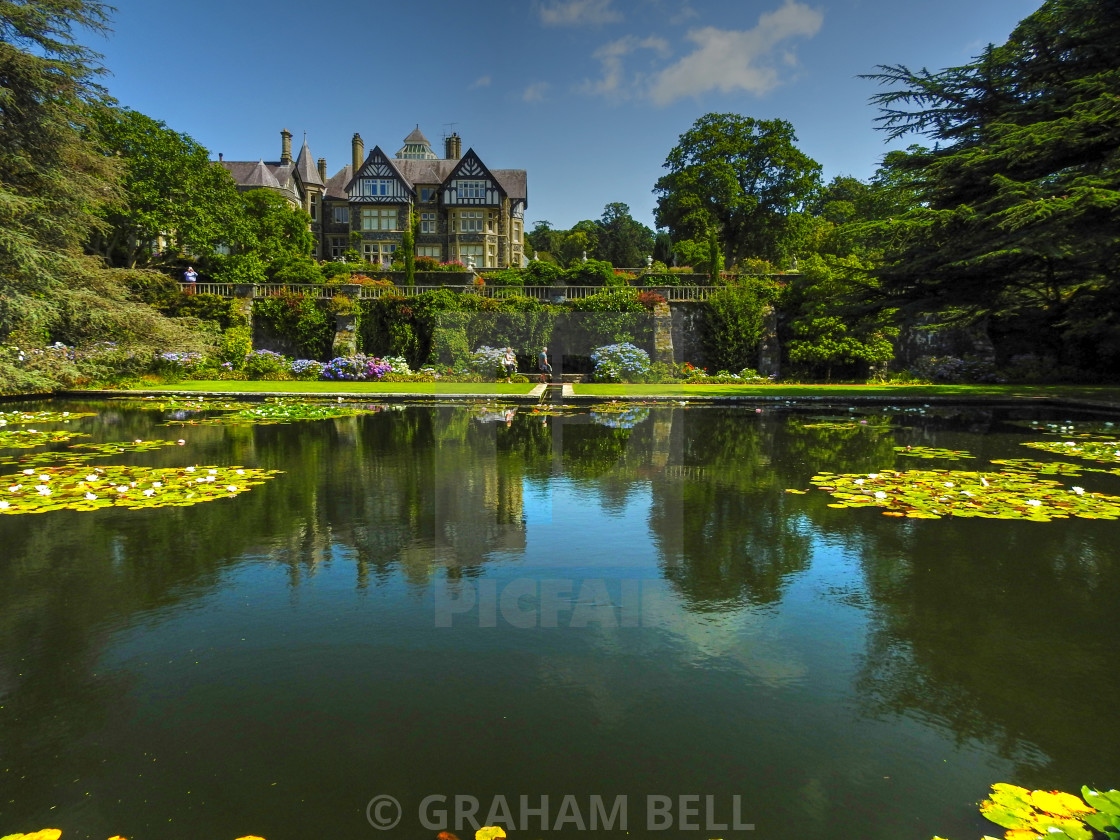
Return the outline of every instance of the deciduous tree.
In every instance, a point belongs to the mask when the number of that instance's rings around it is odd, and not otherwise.
[[[803,212],[819,186],[821,167],[796,147],[793,126],[784,120],[757,120],[739,115],[710,113],[697,120],[670,152],[664,165],[670,172],[658,180],[653,191],[659,197],[655,216],[658,227],[667,227],[676,239],[703,239],[712,224],[718,229],[724,251],[732,261],[745,257],[759,257],[778,262],[791,256],[791,216]]]

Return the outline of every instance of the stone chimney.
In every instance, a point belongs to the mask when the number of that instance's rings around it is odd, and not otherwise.
[[[325,184],[327,180],[327,170],[325,158],[319,158],[317,162],[317,167],[320,178],[323,182]]]
[[[354,133],[352,140],[352,154],[353,174],[356,175],[364,159],[364,143],[359,133]]]
[[[280,165],[286,165],[292,163],[291,148],[291,141],[292,135],[286,128],[281,130],[282,144],[282,150],[280,160]]]
[[[451,135],[445,138],[445,158],[449,160],[458,160],[461,156],[461,138],[455,131]]]

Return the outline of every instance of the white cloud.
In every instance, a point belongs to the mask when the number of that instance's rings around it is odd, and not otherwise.
[[[616,41],[605,44],[596,50],[593,56],[602,63],[603,77],[596,81],[585,80],[580,88],[581,92],[600,95],[623,97],[628,94],[628,87],[623,82],[623,58],[638,49],[651,49],[664,56],[670,54],[669,45],[664,39],[654,36],[640,39],[635,36],[627,36]]]
[[[669,23],[673,25],[679,25],[691,18],[698,17],[699,13],[687,2],[683,2],[679,11],[669,18]]]
[[[686,37],[697,46],[693,52],[657,73],[649,89],[649,96],[657,105],[666,105],[681,98],[698,95],[714,89],[726,93],[740,89],[758,95],[766,93],[780,83],[779,73],[773,62],[777,45],[791,38],[815,36],[824,21],[821,12],[795,0],[786,0],[776,11],[761,14],[757,27],[746,30],[722,30],[715,27],[705,27],[690,31]],[[778,60],[789,66],[792,53],[788,48],[777,54]]]
[[[531,84],[523,91],[522,96],[523,101],[528,102],[539,102],[544,100],[546,91],[549,87],[548,82],[536,82]]]
[[[489,86],[493,79],[488,75],[484,75],[473,81],[468,87],[468,89],[475,89]]]
[[[542,23],[551,26],[565,26],[596,25],[621,21],[623,16],[612,7],[612,0],[555,0],[547,5],[543,4],[538,7]]]

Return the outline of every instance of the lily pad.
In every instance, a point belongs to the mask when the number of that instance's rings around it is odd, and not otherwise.
[[[1067,488],[1059,482],[1042,479],[1025,472],[980,472],[937,470],[885,471],[866,474],[842,474],[822,473],[811,478],[813,484],[831,494],[837,500],[829,507],[842,508],[874,507],[882,509],[884,515],[923,519],[936,519],[944,517],[970,517],[1043,521],[1073,517],[1093,519],[1120,519],[1120,497],[1091,493],[1080,487]]]
[[[925,459],[940,459],[955,460],[972,459],[976,457],[966,451],[932,447],[916,446],[897,446],[893,449],[900,455]]]
[[[240,424],[278,424],[311,420],[334,419],[357,416],[373,413],[373,409],[358,405],[307,401],[282,401],[278,400],[252,405],[239,404],[238,410],[214,417],[168,421],[165,425],[217,425]]]
[[[1092,468],[1077,464],[1062,462],[1042,462],[1029,459],[993,459],[991,463],[1009,470],[1044,475],[1064,475],[1077,476],[1086,471],[1097,471]]]
[[[1087,422],[1076,424],[1072,421],[1062,422],[1050,422],[1017,420],[1007,421],[1008,425],[1023,427],[1042,434],[1074,438],[1104,440],[1115,439],[1120,433],[1120,429],[1113,422]]]
[[[126,453],[154,451],[167,446],[176,445],[179,441],[161,440],[140,440],[125,442],[99,443],[77,443],[62,450],[26,454],[21,456],[0,457],[0,466],[14,466],[23,467],[36,465],[53,464],[59,465],[84,463],[92,458],[107,457]]]
[[[133,509],[169,506],[187,506],[237,495],[281,472],[240,467],[196,466],[181,468],[159,468],[124,466],[89,467],[83,464],[24,469],[18,474],[0,476],[0,514],[40,513],[61,509],[87,511],[110,507],[120,507]]]
[[[823,430],[863,430],[886,431],[891,428],[889,422],[874,419],[872,420],[854,420],[834,422],[817,422],[800,424],[800,428]]]
[[[0,449],[7,448],[32,448],[53,443],[65,442],[77,437],[89,437],[81,433],[66,431],[41,431],[33,429],[19,430],[0,430]]]
[[[72,420],[96,416],[94,412],[71,412],[43,411],[33,412],[14,411],[10,412],[0,412],[0,428],[10,425],[33,423],[69,422]]]
[[[1092,441],[1026,441],[1022,445],[1064,456],[1070,456],[1099,462],[1120,464],[1120,444],[1114,442]]]

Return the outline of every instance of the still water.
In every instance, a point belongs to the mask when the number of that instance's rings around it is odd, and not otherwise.
[[[100,441],[183,437],[185,446],[121,457],[110,463],[239,465],[285,471],[244,495],[192,507],[0,516],[0,834],[53,826],[70,838],[361,838],[432,837],[440,827],[473,837],[455,811],[506,809],[525,838],[602,836],[631,837],[966,839],[997,832],[974,808],[996,780],[1049,789],[1120,786],[1120,633],[1120,521],[893,520],[873,510],[834,510],[822,490],[793,496],[816,473],[955,467],[899,457],[900,443],[967,450],[980,458],[1053,458],[1019,445],[1045,436],[1013,421],[1033,418],[1099,422],[1078,412],[971,407],[911,409],[651,407],[626,414],[504,415],[449,406],[388,409],[360,418],[264,426],[165,426],[166,415],[107,401],[92,406],[99,416],[71,424]],[[869,427],[805,427],[821,416],[871,418]],[[1120,494],[1120,477],[1077,478],[1093,490]],[[401,822],[389,832],[371,826],[396,814]]]

